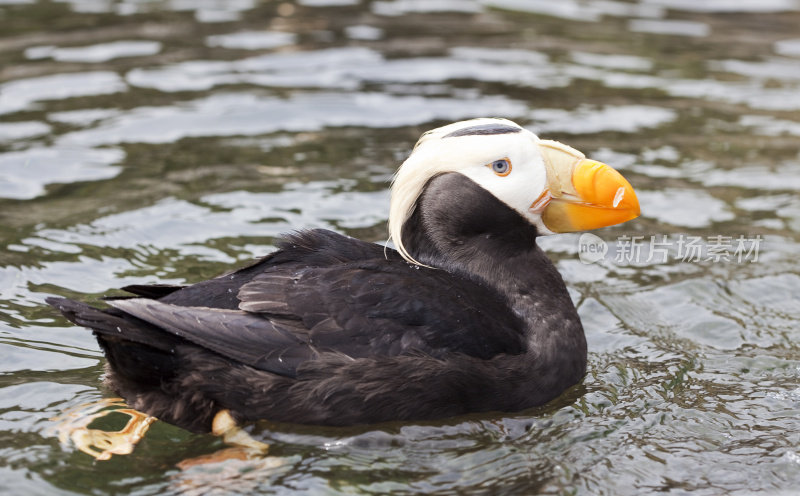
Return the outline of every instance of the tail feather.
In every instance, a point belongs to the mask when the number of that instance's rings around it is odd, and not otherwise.
[[[46,302],[58,310],[69,320],[78,325],[89,328],[100,338],[128,341],[160,350],[168,352],[183,341],[178,338],[163,331],[157,327],[113,308],[105,310],[95,308],[86,304],[65,298],[57,297],[48,297]]]
[[[101,310],[80,302],[60,297],[48,297],[46,302],[58,310],[69,320],[78,325],[89,328],[95,333],[99,344],[103,348],[113,372],[125,379],[139,383],[157,385],[163,380],[172,376],[177,365],[174,356],[175,348],[185,341],[150,324],[115,309]]]
[[[120,288],[123,290],[139,296],[151,299],[158,299],[173,293],[186,287],[182,285],[158,284],[154,284],[152,285],[130,285]]]

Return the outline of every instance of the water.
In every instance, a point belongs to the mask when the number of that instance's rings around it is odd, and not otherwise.
[[[215,1],[0,0],[0,393],[0,486],[6,494],[406,493],[685,494],[793,494],[800,485],[800,266],[800,2],[793,0],[683,1],[394,0]],[[505,116],[621,169],[638,191],[644,215],[629,224],[597,231],[599,260],[582,264],[578,234],[542,241],[567,281],[586,328],[591,361],[585,382],[548,406],[516,414],[480,414],[436,422],[337,429],[268,424],[253,426],[252,435],[272,445],[269,458],[193,465],[186,461],[221,450],[221,441],[157,423],[133,453],[100,463],[58,440],[54,418],[75,406],[114,395],[101,386],[103,358],[90,332],[71,326],[42,303],[51,293],[92,301],[125,284],[195,282],[272,250],[276,235],[298,228],[325,227],[373,241],[385,240],[389,178],[422,131],[449,121],[483,115]]]

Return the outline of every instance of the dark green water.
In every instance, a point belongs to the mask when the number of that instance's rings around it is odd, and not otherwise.
[[[146,1],[74,0],[47,2],[0,0],[0,492],[7,494],[385,494],[735,494],[796,494],[800,485],[800,192],[800,0],[623,1],[449,0]],[[514,415],[486,414],[417,425],[393,424],[342,430],[269,424],[254,426],[254,436],[271,444],[270,458],[179,469],[178,462],[222,449],[220,441],[157,422],[133,454],[100,463],[58,440],[53,418],[71,407],[113,395],[101,386],[104,359],[90,333],[68,324],[42,303],[52,293],[91,301],[127,283],[195,282],[270,251],[277,234],[304,227],[327,227],[375,242],[386,239],[387,181],[422,131],[452,120],[485,115],[509,117],[549,139],[559,139],[623,171],[639,193],[643,216],[628,224],[596,232],[609,250],[596,264],[579,261],[579,236],[557,236],[542,241],[567,281],[583,319],[590,348],[590,370],[583,384],[547,407]]]

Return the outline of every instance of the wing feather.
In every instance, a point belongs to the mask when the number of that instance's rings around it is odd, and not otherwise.
[[[285,326],[270,321],[258,315],[241,311],[200,307],[179,306],[146,299],[110,300],[110,305],[191,342],[227,357],[260,369],[284,375],[294,376],[298,364],[312,358],[313,352],[307,343]]]

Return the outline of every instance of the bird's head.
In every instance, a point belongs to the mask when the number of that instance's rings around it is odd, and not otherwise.
[[[402,256],[410,262],[417,263],[402,242],[402,228],[415,211],[421,194],[430,180],[442,174],[457,173],[465,176],[519,214],[535,227],[538,235],[588,230],[622,223],[637,217],[641,210],[634,190],[624,177],[608,165],[586,158],[581,152],[556,141],[544,140],[513,122],[504,119],[481,118],[458,122],[426,132],[416,144],[412,153],[399,169],[393,181],[389,222],[390,235]]]

